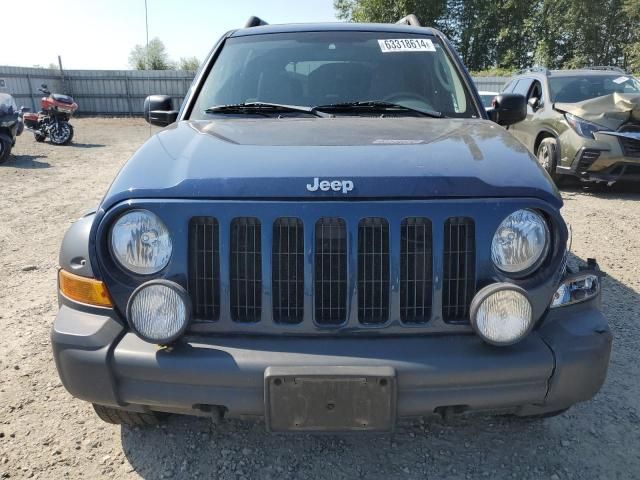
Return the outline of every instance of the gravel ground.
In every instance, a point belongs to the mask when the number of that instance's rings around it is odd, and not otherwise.
[[[640,369],[637,359],[640,310],[640,187],[628,186],[594,189],[575,188],[562,192],[566,202],[563,212],[573,229],[573,252],[580,258],[596,256],[608,276],[604,283],[603,307],[614,332],[615,342],[608,379],[600,394],[593,401],[578,405],[560,417],[538,421],[483,417],[456,419],[448,423],[436,420],[404,423],[394,435],[360,436],[276,436],[265,434],[262,422],[227,421],[217,426],[205,419],[173,416],[164,427],[145,430],[107,425],[99,421],[88,404],[72,398],[61,385],[53,364],[48,333],[56,312],[55,280],[59,245],[65,229],[86,210],[97,203],[120,166],[149,134],[149,129],[141,120],[105,119],[77,119],[75,144],[64,147],[36,143],[28,133],[19,139],[12,159],[0,168],[0,324],[5,332],[0,343],[0,478],[179,478],[204,477],[229,479],[256,478],[408,478],[459,479],[470,478],[627,479],[640,477]]]

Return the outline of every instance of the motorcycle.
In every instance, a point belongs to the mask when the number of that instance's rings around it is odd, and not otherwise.
[[[0,93],[0,163],[4,162],[8,159],[12,149],[16,141],[16,137],[20,135],[24,128],[22,117],[22,111],[17,108],[15,101],[11,95]]]
[[[37,90],[41,92],[45,95],[41,100],[41,111],[37,113],[33,112],[24,112],[23,117],[26,128],[33,133],[36,141],[43,142],[48,137],[53,145],[65,145],[71,142],[74,134],[73,126],[68,122],[77,109],[78,105],[71,96],[53,93],[48,89],[45,83]]]

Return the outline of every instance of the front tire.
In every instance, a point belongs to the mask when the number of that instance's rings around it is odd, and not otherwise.
[[[543,139],[538,147],[537,156],[538,161],[558,187],[562,182],[563,176],[558,174],[556,170],[558,163],[559,151],[557,139],[550,137]]]
[[[92,404],[96,414],[103,421],[110,424],[136,426],[142,427],[153,426],[160,424],[165,416],[154,412],[144,413],[132,412],[96,404]]]
[[[73,136],[73,128],[69,123],[61,121],[53,125],[49,131],[49,137],[52,144],[57,145],[64,145],[68,144],[71,140]]]
[[[0,164],[1,164],[7,161],[11,152],[13,143],[11,138],[7,135],[3,133],[0,133]]]
[[[74,129],[72,125],[71,124],[67,124],[70,130],[70,135],[65,145],[71,143],[74,135]]]

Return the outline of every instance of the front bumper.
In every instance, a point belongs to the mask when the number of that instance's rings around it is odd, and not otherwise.
[[[223,407],[230,416],[264,416],[264,378],[267,367],[317,367],[344,366],[353,368],[390,367],[395,371],[397,386],[397,417],[429,415],[449,410],[458,412],[507,410],[526,415],[560,410],[590,398],[599,390],[606,376],[612,338],[605,319],[599,311],[586,304],[562,308],[551,312],[542,327],[512,347],[495,347],[485,344],[476,335],[357,337],[324,337],[232,336],[186,337],[169,352],[147,343],[128,331],[113,316],[80,311],[63,304],[53,326],[52,342],[55,361],[64,386],[74,396],[90,402],[137,411],[153,410],[206,416],[216,407]]]
[[[557,168],[557,173],[574,175],[585,181],[602,182],[613,182],[622,180],[629,181],[640,181],[640,156],[632,156],[625,151],[618,136],[604,132],[596,132],[594,140],[582,138],[571,129],[567,129],[560,137],[562,158]]]

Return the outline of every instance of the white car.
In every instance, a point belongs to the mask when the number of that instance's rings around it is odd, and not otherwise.
[[[499,94],[499,92],[489,91],[480,91],[478,92],[481,98],[483,105],[485,109],[491,107],[493,98]]]

